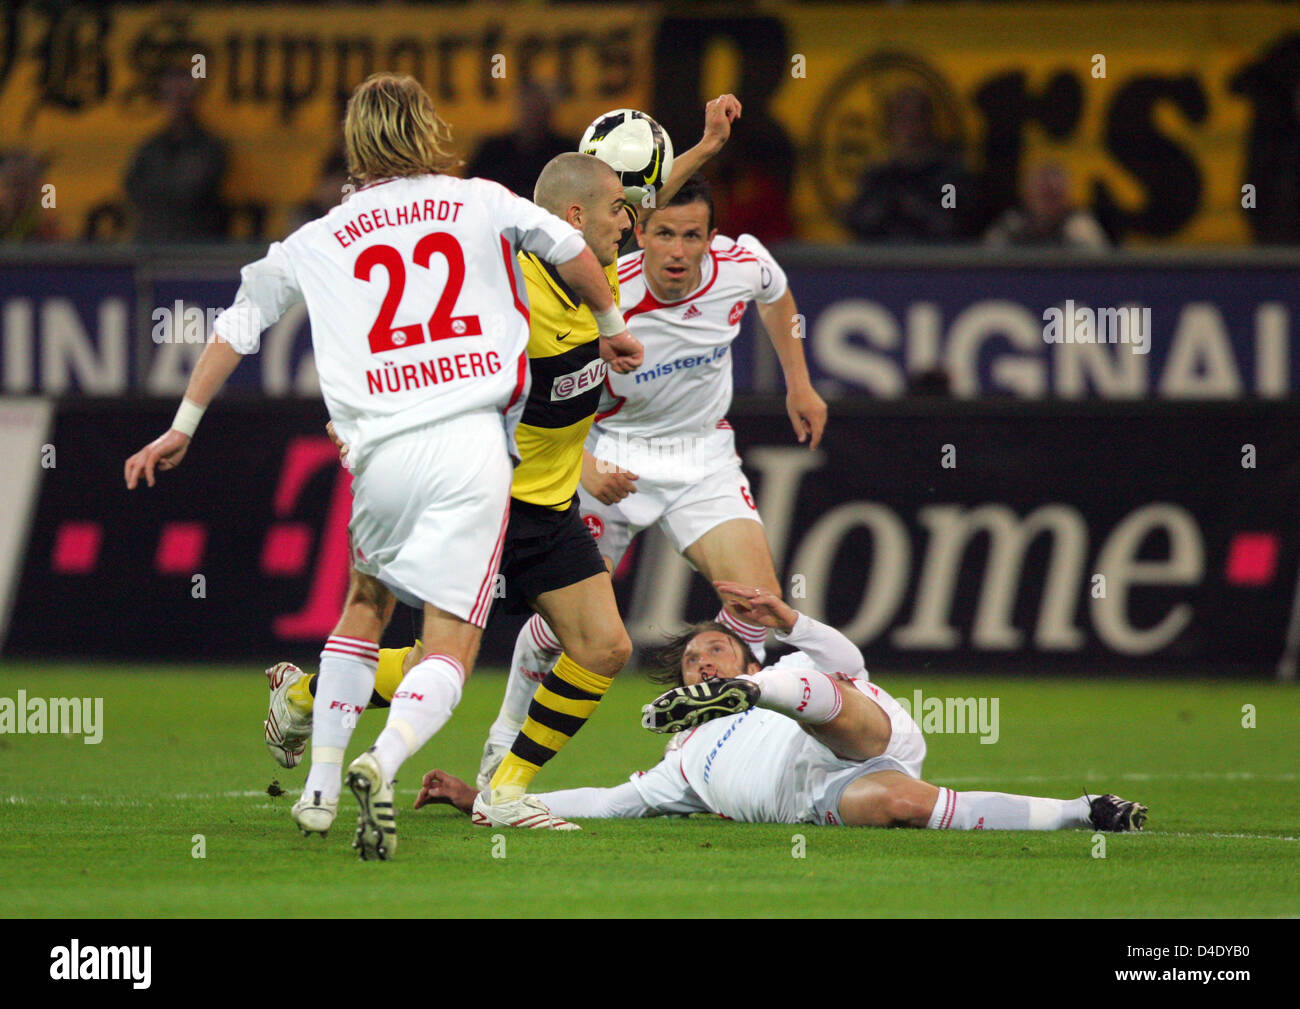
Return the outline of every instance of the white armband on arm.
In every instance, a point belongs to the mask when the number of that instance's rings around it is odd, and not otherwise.
[[[627,328],[626,322],[616,302],[608,309],[602,312],[593,311],[600,337],[611,337],[622,332]]]
[[[813,660],[815,669],[826,673],[840,672],[850,676],[866,675],[865,664],[861,651],[840,632],[801,613],[789,633],[775,632],[776,640],[795,646]]]
[[[206,407],[193,402],[187,396],[183,398],[170,428],[172,428],[192,438],[205,411]]]

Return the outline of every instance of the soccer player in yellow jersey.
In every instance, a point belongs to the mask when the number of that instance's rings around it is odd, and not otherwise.
[[[579,514],[576,496],[586,437],[598,405],[609,349],[601,346],[595,315],[551,267],[527,253],[519,258],[529,297],[531,390],[516,434],[521,460],[514,475],[510,516],[501,563],[509,611],[537,610],[552,628],[564,653],[537,690],[522,730],[474,807],[474,821],[480,825],[575,829],[525,792],[536,772],[581,728],[631,653],[631,644],[618,613],[610,575]],[[591,156],[573,153],[554,158],[539,176],[533,200],[579,230],[605,271],[617,302],[617,255],[636,218],[612,169]],[[282,764],[310,720],[310,679],[283,663],[267,671],[272,683],[272,705],[266,729],[268,744]],[[675,160],[673,176],[660,187],[655,201],[669,201],[683,182],[724,145],[742,108],[733,95],[723,95],[706,105],[706,127],[701,142]],[[408,654],[382,651],[376,693],[385,701],[400,681],[402,668],[420,653],[418,647]],[[624,362],[640,351],[619,346],[616,353]]]

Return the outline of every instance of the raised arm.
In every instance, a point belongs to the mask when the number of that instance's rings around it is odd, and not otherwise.
[[[839,631],[795,610],[779,598],[758,588],[732,582],[716,581],[715,588],[728,603],[733,603],[744,620],[774,629],[778,640],[795,646],[811,659],[816,670],[826,673],[842,673],[855,677],[866,676],[865,664],[861,651]]]
[[[741,117],[742,109],[741,103],[731,94],[724,94],[707,103],[705,111],[705,129],[701,140],[692,148],[674,156],[673,165],[669,178],[663,182],[654,196],[655,205],[666,206],[681,188],[685,181],[721,150],[730,137],[731,123]]]
[[[799,614],[798,619],[790,631],[776,631],[777,640],[795,646],[812,660],[816,669],[822,672],[833,673],[839,672],[852,677],[863,677],[867,675],[864,658],[859,648],[839,631],[804,614]]]

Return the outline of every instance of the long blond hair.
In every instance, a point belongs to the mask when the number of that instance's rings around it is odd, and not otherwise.
[[[410,76],[376,72],[356,87],[348,102],[344,124],[344,134],[349,174],[362,184],[385,178],[444,172],[462,163],[450,153],[451,128],[437,113],[430,97],[421,85]]]

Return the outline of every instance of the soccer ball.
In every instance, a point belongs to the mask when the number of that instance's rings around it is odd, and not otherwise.
[[[643,112],[630,109],[619,109],[605,113],[592,122],[583,134],[579,147],[579,152],[593,155],[611,166],[619,175],[627,201],[640,204],[650,192],[657,190],[670,175],[673,161],[673,145],[667,133],[652,117]]]

